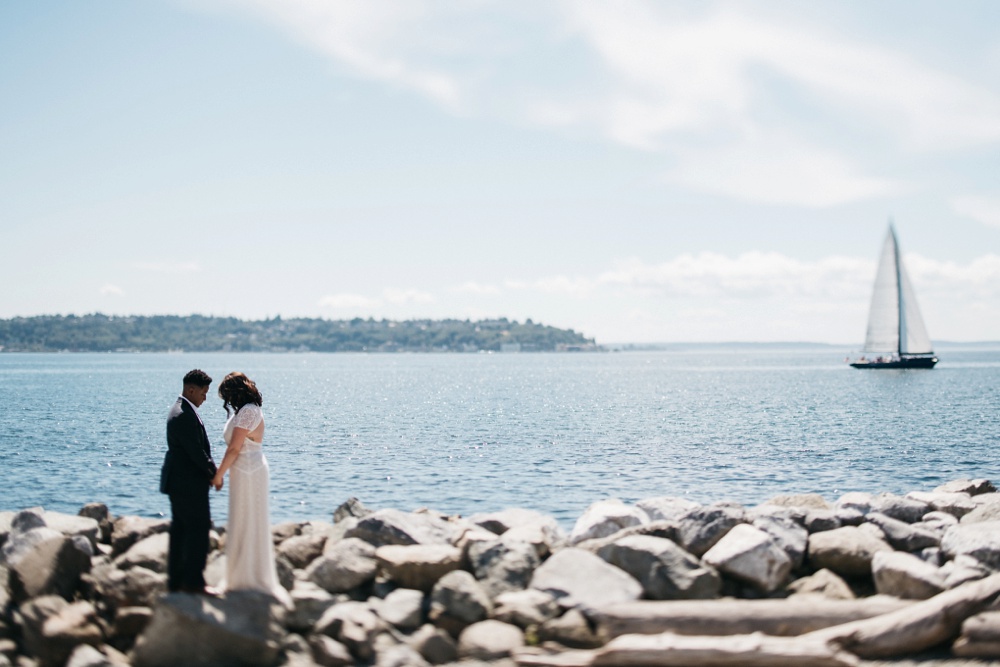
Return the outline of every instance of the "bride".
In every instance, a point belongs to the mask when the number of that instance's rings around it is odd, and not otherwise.
[[[265,427],[262,409],[262,397],[254,382],[243,373],[233,372],[226,376],[220,384],[218,392],[223,401],[228,418],[223,435],[227,448],[223,459],[211,483],[217,491],[222,489],[225,472],[230,471],[229,509],[225,545],[227,562],[225,590],[256,590],[272,594],[282,601],[289,597],[279,583],[276,572],[268,506],[269,484],[269,467],[262,450]]]

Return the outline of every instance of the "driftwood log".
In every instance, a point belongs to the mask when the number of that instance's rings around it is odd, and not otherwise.
[[[901,606],[882,614],[827,627],[795,636],[772,636],[758,632],[719,636],[712,618],[690,614],[679,617],[687,631],[701,626],[701,635],[684,635],[671,632],[656,634],[621,634],[602,648],[590,652],[578,651],[562,655],[515,655],[518,664],[535,667],[661,666],[684,665],[690,667],[852,667],[860,663],[858,658],[887,658],[917,653],[955,639],[963,627],[963,622],[996,604],[1000,598],[1000,574],[968,583],[924,601]],[[994,655],[987,652],[1000,647],[1000,614],[991,614],[966,624],[962,654],[970,656]],[[748,608],[768,609],[773,627],[787,631],[793,626],[772,620],[782,618],[775,606],[794,604],[786,612],[800,611],[798,600],[780,600],[747,606],[750,601],[724,601],[742,608],[741,614],[724,614],[723,625],[739,629],[754,620],[747,617]],[[644,611],[638,618],[632,605],[632,616],[623,615],[624,605],[615,605],[619,614],[600,616],[606,631],[614,627],[609,619],[631,618],[632,627],[648,629],[655,627],[652,615]],[[688,606],[689,610],[704,603]]]
[[[670,601],[640,601],[615,604],[586,614],[597,626],[601,634],[609,639],[628,634],[652,635],[667,632],[682,635],[742,635],[758,632],[773,636],[796,636],[817,630],[877,616],[906,608],[914,603],[887,596],[877,596],[854,600],[836,600],[819,597],[804,596],[785,599],[744,600],[734,599]]]

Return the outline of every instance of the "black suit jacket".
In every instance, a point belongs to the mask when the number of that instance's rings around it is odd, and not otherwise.
[[[210,482],[216,472],[216,464],[212,458],[208,436],[203,425],[191,404],[180,396],[169,411],[166,429],[168,449],[161,473],[160,491],[169,494],[207,494]]]

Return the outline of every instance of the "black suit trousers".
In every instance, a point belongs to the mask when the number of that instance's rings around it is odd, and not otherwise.
[[[209,532],[211,525],[208,485],[202,493],[198,492],[174,493],[169,495],[172,514],[172,521],[169,533],[168,568],[168,589],[172,592],[180,590],[201,590],[205,585],[203,573],[206,564],[209,547]]]

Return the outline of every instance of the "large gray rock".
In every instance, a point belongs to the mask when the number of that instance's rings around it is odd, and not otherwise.
[[[890,545],[896,549],[907,552],[915,552],[928,547],[934,547],[940,545],[940,537],[937,533],[925,527],[923,521],[911,524],[887,516],[878,512],[871,512],[866,517],[866,521],[878,526],[882,531]]]
[[[798,570],[802,565],[808,548],[808,531],[799,523],[791,519],[773,515],[771,516],[760,516],[753,521],[752,526],[766,532],[785,553],[788,557],[793,570]]]
[[[457,644],[450,634],[445,631],[430,624],[425,624],[412,634],[409,639],[409,645],[431,664],[439,664],[450,663],[457,659]]]
[[[165,519],[151,519],[134,516],[123,516],[116,519],[112,522],[111,544],[112,548],[112,556],[116,556],[128,550],[135,543],[153,534],[167,532],[170,526],[170,521]]]
[[[880,551],[874,554],[872,562],[872,574],[878,594],[890,595],[901,598],[922,600],[930,598],[946,589],[945,575],[938,568],[909,553]]]
[[[567,536],[554,518],[543,515],[540,519],[526,523],[516,525],[505,531],[501,537],[502,541],[506,543],[527,543],[533,547],[538,557],[543,560],[567,542]]]
[[[553,555],[535,571],[530,584],[531,588],[549,592],[566,608],[578,607],[588,609],[618,602],[624,602],[638,599],[642,594],[642,585],[628,573],[608,563],[598,556],[586,550],[575,548],[566,548]]]
[[[648,516],[644,511],[638,508],[624,504],[620,499],[610,498],[593,503],[585,511],[577,520],[569,536],[568,542],[572,545],[591,539],[609,536],[624,528],[640,525],[648,521]]]
[[[160,573],[166,573],[167,557],[169,546],[169,535],[165,533],[157,533],[141,539],[114,560],[115,565],[120,569],[127,570],[136,567],[142,567]]]
[[[678,519],[687,512],[699,506],[699,503],[678,497],[670,496],[663,496],[643,499],[637,502],[636,506],[647,514],[649,521],[672,521]]]
[[[60,532],[68,537],[80,536],[89,540],[96,551],[101,535],[99,521],[84,516],[74,515],[50,511],[45,511],[42,516],[46,526]]]
[[[732,528],[744,522],[744,512],[737,508],[725,506],[708,506],[695,508],[682,515],[677,521],[677,534],[680,545],[697,557],[701,557]]]
[[[346,646],[332,638],[322,634],[313,634],[309,636],[308,643],[313,660],[322,667],[349,667],[356,664],[355,660]]]
[[[11,595],[15,602],[45,595],[59,595],[68,600],[72,599],[80,583],[81,576],[90,571],[92,551],[89,541],[81,537],[72,538],[50,528],[38,527],[22,533],[13,530],[3,548],[3,563],[8,571],[8,583]]]
[[[785,582],[792,568],[791,561],[784,551],[769,534],[748,524],[741,524],[736,526],[714,545],[703,557],[704,562],[715,567],[724,573],[740,581],[747,583],[764,592],[772,592]]]
[[[803,524],[809,534],[833,530],[842,527],[842,522],[839,514],[840,510],[828,509],[809,509],[804,517]]]
[[[283,630],[284,610],[270,595],[249,591],[234,591],[221,598],[209,598],[181,593],[165,595],[155,607],[152,620],[137,640],[133,655],[134,667],[170,667],[181,665],[196,667],[234,664],[267,667],[278,664],[280,657],[280,646]]]
[[[84,644],[98,646],[103,642],[104,636],[94,607],[91,603],[84,601],[68,604],[57,596],[42,596],[27,603],[20,608],[23,620],[23,639],[25,647],[29,654],[36,657],[41,667],[62,667],[77,646]]]
[[[102,503],[88,503],[79,510],[78,515],[84,517],[97,521],[99,528],[99,541],[109,546],[111,543],[111,536],[113,528],[110,513],[107,506]]]
[[[960,520],[962,524],[977,523],[987,521],[1000,521],[1000,502],[994,502],[990,503],[980,504],[970,512],[962,516]]]
[[[886,542],[872,535],[861,527],[853,527],[849,526],[810,535],[808,545],[808,560],[815,569],[826,568],[840,575],[848,578],[865,577],[871,575],[871,561],[877,551],[891,551],[892,549]]]
[[[712,568],[704,566],[700,561],[668,539],[634,534],[598,549],[597,556],[626,572],[639,581],[647,598],[660,600],[681,599],[709,599],[718,596],[721,586],[721,579]]]
[[[970,556],[992,570],[1000,570],[1000,521],[985,521],[971,524],[959,524],[948,529],[941,541],[941,548],[950,559],[961,555]]]
[[[919,522],[922,516],[933,509],[925,502],[909,497],[901,497],[894,494],[884,493],[872,498],[870,511],[878,512],[895,519],[909,523]]]
[[[976,509],[977,505],[968,493],[915,492],[911,492],[906,495],[907,498],[928,504],[933,510],[946,512],[959,518]]]
[[[280,543],[276,550],[277,554],[284,556],[294,569],[304,569],[315,559],[322,554],[327,539],[325,535],[320,533],[312,533],[291,536]]]
[[[328,609],[316,625],[315,631],[333,638],[348,648],[352,655],[358,660],[366,662],[371,661],[375,653],[375,641],[377,636],[388,629],[388,625],[370,609],[367,604],[360,602],[343,602]]]
[[[414,630],[422,625],[425,596],[421,591],[408,588],[400,588],[391,592],[383,599],[374,598],[368,602],[378,616],[394,627],[404,630]]]
[[[510,591],[522,590],[527,587],[535,570],[541,563],[536,547],[529,543],[509,538],[507,534],[491,542],[478,542],[469,546],[468,559],[474,573],[491,598]]]
[[[372,514],[374,512],[365,506],[360,500],[355,497],[351,497],[339,506],[333,513],[333,523],[339,523],[349,518],[362,519]]]
[[[467,626],[487,618],[491,615],[493,608],[492,602],[484,588],[476,581],[472,574],[463,570],[455,570],[442,577],[432,589],[429,616],[432,623],[448,632],[455,638]]]
[[[327,548],[323,555],[314,560],[305,571],[304,577],[331,593],[341,593],[350,591],[374,579],[378,570],[378,562],[375,557],[375,548],[369,543],[357,538],[346,538],[336,542]]]
[[[844,494],[836,501],[835,506],[838,509],[847,509],[856,511],[863,515],[871,511],[873,506],[876,502],[876,496],[870,493],[864,492],[849,492]]]
[[[450,544],[454,533],[459,528],[444,516],[426,512],[415,512],[407,513],[393,509],[382,509],[360,519],[354,527],[345,532],[345,537],[353,537],[361,539],[377,547],[388,545],[437,544]]]
[[[389,545],[376,548],[375,558],[383,575],[402,587],[428,592],[440,578],[449,572],[460,568],[462,560],[462,552],[453,546],[440,544]]]
[[[326,611],[338,602],[338,598],[310,581],[297,581],[290,593],[292,604],[292,609],[288,614],[286,620],[286,627],[296,632],[306,632],[312,629]]]
[[[460,658],[473,660],[494,661],[509,657],[512,651],[525,646],[525,639],[523,631],[516,626],[490,619],[475,623],[465,628],[461,633],[458,639],[458,653]]]
[[[549,620],[558,616],[561,610],[555,597],[549,593],[534,589],[526,589],[503,593],[496,598],[493,616],[498,620],[525,628],[534,625],[540,625]]]
[[[937,493],[965,493],[971,496],[996,493],[997,489],[988,479],[962,479],[960,480],[953,480],[937,487],[933,491]]]
[[[150,606],[167,590],[167,578],[165,574],[157,573],[138,565],[124,572],[113,565],[109,564],[97,567],[85,577],[93,589],[96,597],[107,607],[112,610],[119,607]]]

